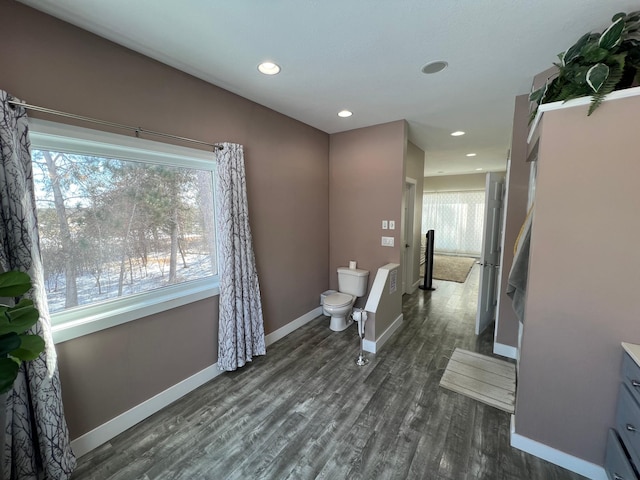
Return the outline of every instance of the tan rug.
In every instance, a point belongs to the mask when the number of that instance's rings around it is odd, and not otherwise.
[[[461,283],[465,282],[471,269],[476,261],[476,259],[468,257],[462,257],[447,255],[434,255],[433,278],[436,279]],[[424,278],[425,264],[421,264],[420,274]]]
[[[451,390],[510,413],[514,413],[515,391],[515,364],[462,349],[456,348],[449,361],[440,382],[441,387]]]

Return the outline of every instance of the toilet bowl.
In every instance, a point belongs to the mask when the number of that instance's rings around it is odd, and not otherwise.
[[[340,331],[344,330],[353,323],[350,315],[354,304],[357,298],[363,296],[366,292],[369,272],[365,270],[355,269],[344,267],[339,267],[337,271],[338,275],[338,291],[325,295],[330,292],[325,292],[321,297],[322,306],[324,314],[331,317],[330,325],[330,329],[334,331]]]
[[[337,292],[325,297],[323,305],[323,310],[326,315],[331,316],[330,329],[334,331],[341,331],[347,328],[354,321],[349,317],[354,303],[357,298],[353,295]]]

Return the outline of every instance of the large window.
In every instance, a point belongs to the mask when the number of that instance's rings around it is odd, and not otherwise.
[[[32,155],[40,241],[44,267],[45,287],[55,332],[83,325],[80,335],[214,294],[217,271],[213,195],[214,169],[213,154],[149,141],[42,122],[33,122],[31,129]],[[97,321],[103,325],[86,326]]]
[[[435,232],[434,237],[434,250],[439,253],[458,254],[477,256],[481,255],[485,200],[485,191],[441,192],[425,192],[423,198],[423,207],[422,228],[423,234],[432,228]]]

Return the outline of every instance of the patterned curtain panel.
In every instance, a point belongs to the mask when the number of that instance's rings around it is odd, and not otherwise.
[[[70,447],[68,430],[64,416],[55,350],[51,334],[50,321],[45,292],[42,262],[40,253],[26,112],[22,107],[14,107],[8,103],[9,97],[5,91],[0,92],[0,267],[3,271],[18,270],[28,273],[35,285],[30,296],[40,313],[40,319],[30,332],[44,337],[46,348],[37,360],[23,363],[13,389],[7,396],[6,405],[5,446],[2,460],[3,478],[15,480],[30,479],[62,480],[70,478],[75,465],[75,458]]]
[[[231,371],[243,366],[255,356],[264,355],[266,351],[261,300],[248,216],[243,146],[225,142],[223,150],[217,152],[216,194],[216,215],[218,231],[219,268],[220,283],[218,350],[218,365],[221,370]]]
[[[439,253],[460,254],[476,256],[480,256],[482,247],[482,239],[484,220],[485,196],[484,190],[478,191],[450,192],[432,192],[424,193],[423,200],[422,228],[423,236],[429,230],[433,228],[435,241],[434,250]],[[423,237],[422,242],[426,242]]]

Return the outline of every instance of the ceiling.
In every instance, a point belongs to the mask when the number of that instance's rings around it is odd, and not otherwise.
[[[446,175],[504,170],[509,147],[515,95],[529,92],[533,76],[550,67],[556,56],[588,31],[602,31],[616,12],[638,10],[637,0],[468,0],[134,0],[20,0],[33,7],[329,133],[334,133],[401,119],[409,121],[409,139],[426,152],[425,175]],[[449,67],[438,74],[426,75],[420,71],[427,62],[445,60]],[[258,72],[257,65],[267,60],[280,64],[281,73],[269,77]],[[341,109],[351,110],[354,116],[344,119],[336,116]],[[449,136],[454,130],[465,130],[466,136]]]

